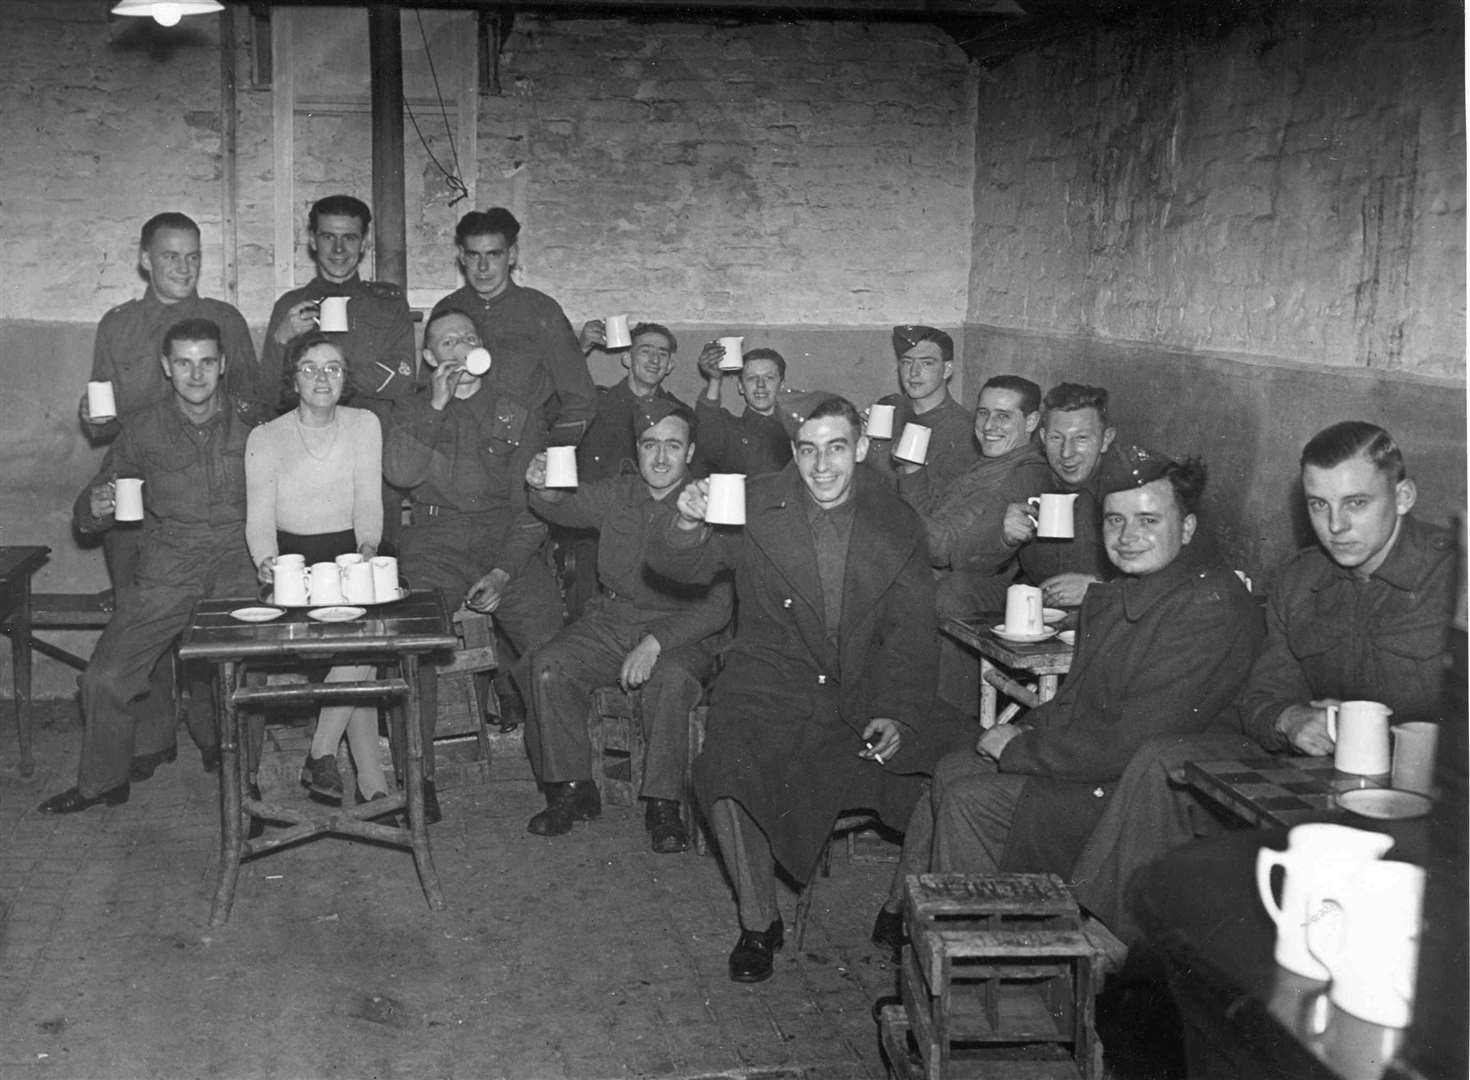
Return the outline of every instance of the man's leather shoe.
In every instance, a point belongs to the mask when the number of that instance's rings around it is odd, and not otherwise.
[[[595,820],[601,814],[600,795],[594,782],[589,779],[569,782],[554,782],[547,784],[547,809],[533,816],[528,823],[528,831],[536,835],[547,836],[561,835],[570,831],[574,822]]]
[[[906,939],[903,911],[891,912],[885,908],[880,908],[874,923],[870,938],[872,944],[889,952],[895,963],[900,959],[901,949]]]
[[[732,981],[748,983],[762,982],[773,974],[773,953],[784,945],[784,923],[778,918],[764,931],[743,930],[729,957],[729,974]]]
[[[217,745],[201,748],[200,753],[203,771],[208,774],[218,773],[221,763],[221,753],[220,748]]]
[[[499,706],[498,727],[499,732],[504,734],[513,732],[526,721],[526,707],[523,697],[513,687],[503,694],[497,687],[497,694]]]
[[[648,799],[644,821],[650,834],[652,850],[656,853],[669,854],[685,852],[689,846],[689,837],[680,816],[680,804],[677,800],[661,799]]]
[[[439,823],[442,819],[442,813],[436,790],[434,781],[425,779],[422,783],[422,794],[425,824],[430,825]]]
[[[167,763],[173,763],[177,758],[177,744],[175,743],[164,749],[153,753],[133,757],[130,764],[129,773],[129,779],[134,782],[140,782],[150,779],[160,764]]]
[[[67,814],[79,812],[100,804],[116,806],[127,802],[130,796],[130,781],[125,781],[120,785],[93,797],[84,797],[75,786],[44,801],[38,807],[39,812],[47,814]]]
[[[265,830],[265,820],[252,815],[247,828],[247,838],[253,840],[262,836]],[[258,784],[252,782],[248,787],[248,797],[256,801],[262,801],[262,795]]]

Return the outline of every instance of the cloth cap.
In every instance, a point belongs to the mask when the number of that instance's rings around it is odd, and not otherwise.
[[[1173,460],[1147,448],[1134,444],[1123,448],[1121,452],[1124,467],[1110,471],[1103,479],[1102,494],[1106,495],[1143,486],[1163,477],[1168,468],[1174,464]]]
[[[942,332],[936,328],[924,325],[914,324],[894,326],[892,337],[895,354],[901,356],[920,342],[935,340]]]
[[[632,416],[633,434],[635,439],[645,431],[659,423],[680,408],[680,402],[656,394],[640,400],[635,404]]]

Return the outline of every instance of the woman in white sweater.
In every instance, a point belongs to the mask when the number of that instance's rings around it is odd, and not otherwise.
[[[291,553],[302,554],[309,566],[353,551],[369,558],[376,554],[383,528],[381,426],[373,413],[339,404],[345,385],[346,361],[339,347],[323,333],[310,332],[291,341],[285,359],[288,398],[296,397],[296,408],[249,433],[246,450],[247,510],[246,541],[262,582],[271,582],[276,556]],[[386,796],[386,782],[378,752],[378,716],[376,707],[332,705],[323,707],[300,780],[315,797],[340,803],[344,792],[335,752],[346,730],[363,801]],[[370,666],[335,666],[327,674],[326,681],[355,681],[373,677]]]

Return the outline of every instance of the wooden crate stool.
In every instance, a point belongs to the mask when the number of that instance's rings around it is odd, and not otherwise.
[[[440,774],[453,771],[456,766],[476,772],[481,783],[489,780],[490,746],[486,721],[486,714],[498,716],[498,704],[485,676],[494,671],[498,664],[491,616],[460,609],[451,619],[461,643],[448,662],[434,665],[437,684],[437,717],[434,740],[436,757],[441,763]],[[478,681],[485,684],[482,699],[476,676],[482,676]]]
[[[1058,876],[1045,874],[930,874],[909,876],[905,885],[905,919],[909,934],[900,983],[906,1016],[927,1080],[988,1075],[1068,1077],[1101,1080],[1101,1049],[1094,1028],[1094,965],[1097,949],[1084,933],[1080,910]]]
[[[591,694],[587,724],[591,753],[591,772],[604,805],[636,806],[643,779],[644,744],[641,717],[641,695],[637,690],[625,691],[614,684],[598,688]]]

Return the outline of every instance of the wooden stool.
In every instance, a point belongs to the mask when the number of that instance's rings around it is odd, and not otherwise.
[[[490,746],[486,721],[486,714],[499,716],[499,707],[493,691],[488,685],[483,686],[484,700],[476,681],[486,682],[485,676],[495,671],[498,665],[491,617],[462,608],[451,617],[460,645],[447,662],[435,665],[437,708],[434,742],[441,777],[450,770],[443,767],[445,763],[468,766],[483,783],[489,780]]]
[[[1101,1078],[1101,1049],[1094,1028],[1094,965],[1097,949],[1084,933],[1079,908],[1058,877],[1047,874],[930,874],[910,876],[905,883],[905,919],[911,943],[905,947],[900,987],[908,1024],[927,1080],[976,1074],[977,1065],[1009,1060],[1013,1075],[1078,1077],[1094,1080]]]
[[[625,691],[615,685],[596,688],[591,695],[587,721],[589,742],[591,747],[591,773],[604,805],[631,806],[637,803],[643,780],[644,745],[641,712],[641,694],[637,691]]]

